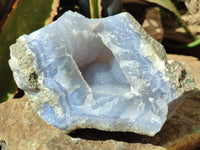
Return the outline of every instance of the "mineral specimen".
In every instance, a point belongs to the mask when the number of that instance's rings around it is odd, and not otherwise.
[[[154,40],[146,33],[135,19],[129,13],[123,13],[102,19],[89,19],[82,16],[80,14],[68,11],[56,21],[28,35],[23,35],[17,39],[17,42],[10,47],[11,53],[11,57],[9,64],[13,72],[14,78],[19,88],[23,89],[28,97],[33,108],[42,119],[67,133],[78,128],[93,128],[110,131],[128,131],[152,136],[160,130],[166,120],[168,112],[168,104],[179,97],[185,91],[191,90],[195,86],[193,81],[181,65],[175,62],[167,62],[165,50],[161,44]]]

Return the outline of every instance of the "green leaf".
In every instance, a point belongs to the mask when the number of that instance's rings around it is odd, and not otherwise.
[[[35,30],[36,30],[42,27],[50,22],[55,15],[56,13],[57,7],[59,3],[59,0],[17,0],[15,4],[14,3],[13,8],[9,16],[4,24],[0,37],[0,102],[7,100],[9,97],[10,93],[14,93],[15,89],[16,89],[16,85],[13,79],[12,73],[9,67],[8,63],[9,57],[10,59],[9,52],[9,46],[14,43],[19,36],[23,34],[28,34]]]
[[[89,0],[90,8],[90,12],[91,18],[101,18],[102,17],[101,14],[102,8],[101,4],[101,0]]]
[[[178,17],[180,17],[180,14],[174,4],[169,0],[144,0],[151,3],[154,3],[167,9],[172,12]]]
[[[194,41],[188,44],[187,43],[187,47],[191,48],[194,47],[199,46],[200,44],[200,39],[198,39]]]
[[[172,0],[145,0],[145,1],[156,4],[168,10],[174,14],[179,24],[185,29],[186,33],[192,37],[194,40],[195,38],[195,37],[187,27],[183,21],[182,22],[181,16],[175,5],[170,1]]]

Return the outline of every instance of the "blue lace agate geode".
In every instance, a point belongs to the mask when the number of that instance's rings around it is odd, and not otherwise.
[[[53,125],[59,129],[67,132],[79,128],[93,128],[110,131],[129,131],[152,136],[160,130],[166,120],[168,112],[168,104],[173,100],[177,98],[186,90],[193,89],[192,84],[187,84],[187,88],[181,82],[178,72],[174,73],[173,70],[177,70],[182,67],[174,62],[168,63],[166,59],[166,55],[165,51],[161,45],[147,34],[133,17],[127,13],[123,13],[102,19],[87,19],[79,14],[68,11],[56,21],[28,35],[24,35],[18,38],[17,42],[10,47],[11,53],[11,57],[9,63],[14,75],[15,80],[19,88],[24,90],[37,114],[48,123]],[[187,74],[182,80],[190,80]]]

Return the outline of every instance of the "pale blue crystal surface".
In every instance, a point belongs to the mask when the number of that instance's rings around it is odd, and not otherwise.
[[[16,43],[10,47],[11,51],[11,58],[9,62],[16,82],[19,87],[24,90],[30,101],[32,106],[39,116],[47,122],[64,131],[69,132],[74,129],[81,128],[93,128],[110,131],[129,131],[152,136],[160,130],[165,122],[168,111],[168,104],[175,99],[181,94],[175,85],[173,80],[170,75],[165,57],[165,52],[162,46],[148,35],[141,27],[134,18],[127,13],[123,13],[102,19],[87,19],[79,14],[68,11],[56,21],[28,35],[24,35],[19,38]]]

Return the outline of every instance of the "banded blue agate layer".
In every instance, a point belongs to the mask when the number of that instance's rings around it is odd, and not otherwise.
[[[63,131],[68,132],[78,128],[94,128],[109,131],[126,131],[153,136],[161,129],[166,119],[168,112],[168,104],[181,95],[185,89],[184,86],[180,86],[179,77],[173,74],[172,70],[178,66],[176,63],[168,63],[166,59],[166,54],[161,44],[154,40],[146,33],[135,19],[129,13],[123,13],[102,19],[88,19],[77,13],[68,11],[57,20],[49,25],[42,28],[28,35],[23,35],[18,38],[16,43],[10,47],[11,53],[10,66],[13,72],[14,78],[19,88],[23,89],[31,102],[31,105],[38,115],[48,123]]]

